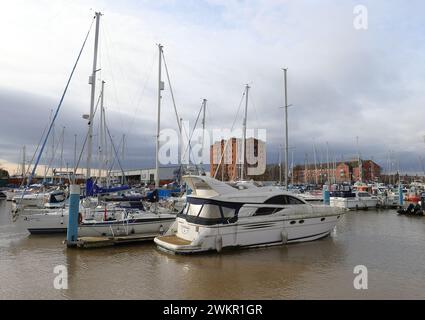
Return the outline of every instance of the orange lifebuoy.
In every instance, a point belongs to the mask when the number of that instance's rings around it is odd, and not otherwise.
[[[81,224],[83,219],[83,217],[81,213],[79,213],[78,216],[78,224]]]

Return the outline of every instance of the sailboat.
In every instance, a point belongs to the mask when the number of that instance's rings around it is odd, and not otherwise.
[[[137,234],[142,237],[151,238],[166,231],[171,224],[175,221],[175,214],[172,214],[170,210],[156,206],[151,211],[135,209],[122,208],[113,204],[100,204],[90,205],[90,201],[82,201],[80,208],[78,232],[78,236],[111,236]],[[68,211],[63,209],[57,211],[23,216],[23,222],[26,223],[27,230],[31,233],[51,233],[66,232],[68,220]],[[87,181],[91,181],[90,169],[93,122],[94,96],[95,92],[97,65],[96,66],[99,32],[99,24],[101,13],[96,13],[96,29],[94,55],[93,72],[90,78],[91,89],[91,104],[89,120],[88,146],[87,165]],[[161,79],[161,70],[162,46],[159,44],[159,75],[158,98],[158,121],[156,163],[158,169],[159,129],[161,94],[163,87]],[[83,203],[89,202],[87,208]],[[159,184],[159,175],[157,174],[158,186]],[[102,97],[104,92],[102,88]]]

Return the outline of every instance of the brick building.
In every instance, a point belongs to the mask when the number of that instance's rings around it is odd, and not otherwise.
[[[242,150],[242,139],[236,138],[231,138],[228,140],[223,140],[215,142],[214,144],[210,146],[210,173],[213,178],[215,174],[217,179],[227,181],[233,181],[239,178],[241,174],[241,169],[243,161]],[[265,142],[254,138],[246,138],[246,154],[245,177],[253,178],[264,173],[266,166],[266,147]]]
[[[294,167],[294,183],[314,183],[323,184],[328,181],[328,175],[330,183],[354,182],[360,180],[359,162],[356,160],[351,161],[345,161],[333,163],[322,163],[316,165],[312,164],[304,165],[298,165]],[[361,160],[362,170],[361,180],[365,182],[369,181],[373,181],[379,178],[381,174],[381,167],[372,160]]]

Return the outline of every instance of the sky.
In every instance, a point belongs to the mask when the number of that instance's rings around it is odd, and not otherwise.
[[[387,170],[390,162],[392,169],[410,173],[423,173],[425,160],[425,92],[425,32],[422,14],[425,8],[424,1],[376,0],[372,1],[300,0],[176,0],[136,1],[0,0],[0,26],[2,33],[0,44],[0,165],[14,173],[22,156],[22,146],[26,146],[27,161],[32,158],[51,113],[56,108],[95,11],[101,11],[98,77],[106,82],[105,103],[108,126],[118,149],[122,135],[126,135],[125,154],[122,164],[125,169],[154,167],[157,107],[158,43],[162,43],[179,115],[193,125],[203,99],[207,99],[206,125],[208,129],[242,127],[242,113],[237,114],[245,84],[250,86],[247,127],[267,129],[267,162],[276,164],[284,139],[284,112],[283,67],[288,68],[289,139],[290,159],[297,163],[314,160],[314,149],[317,161],[325,161],[328,153],[331,159],[346,160],[356,157],[371,158]],[[64,164],[72,165],[74,161],[74,139],[76,134],[79,151],[87,132],[87,121],[81,118],[90,109],[90,87],[87,81],[92,69],[94,34],[92,30],[55,124],[55,139],[59,138],[64,127]],[[167,82],[162,99],[161,128],[178,129]],[[354,9],[358,4],[367,9],[367,29],[355,29],[354,22],[357,16]],[[49,163],[50,144],[41,158],[41,164]],[[52,166],[59,166],[58,149]],[[98,124],[94,121],[96,143]]]

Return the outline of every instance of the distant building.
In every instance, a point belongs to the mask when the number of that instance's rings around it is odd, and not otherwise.
[[[295,183],[313,183],[323,184],[328,181],[332,183],[354,182],[360,180],[360,168],[358,160],[351,161],[345,161],[333,163],[327,163],[300,165],[295,166],[293,171]],[[360,160],[362,169],[361,172],[361,180],[365,182],[368,181],[374,181],[380,178],[381,172],[381,167],[372,160]]]
[[[243,150],[242,143],[243,140],[238,138],[231,138],[228,140],[223,140],[215,142],[214,144],[210,146],[210,175],[220,180],[229,181],[237,180],[241,175],[243,159],[242,150]],[[263,141],[253,138],[246,138],[246,159],[244,171],[245,178],[254,178],[264,173],[266,166],[266,145]]]
[[[154,184],[156,176],[156,169],[146,168],[148,169],[141,169],[123,170],[127,181],[131,184],[141,183],[148,184]],[[178,166],[170,166],[166,167],[159,167],[160,177],[159,175],[160,181],[160,185],[167,184],[172,182],[176,180],[177,174],[180,167]],[[121,181],[122,177],[122,171],[116,170],[112,171],[110,175],[118,181]]]

